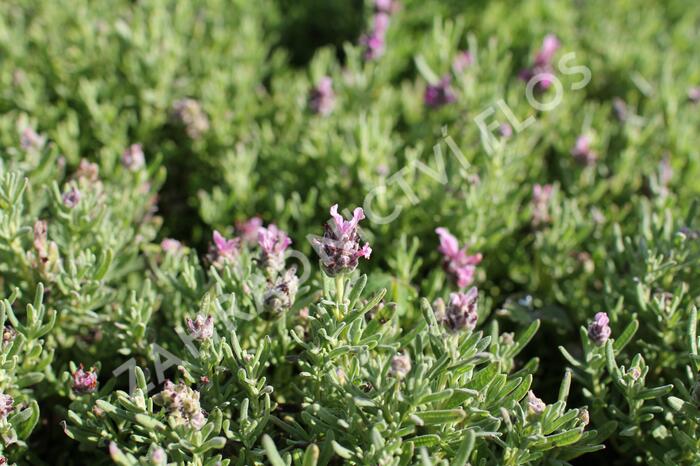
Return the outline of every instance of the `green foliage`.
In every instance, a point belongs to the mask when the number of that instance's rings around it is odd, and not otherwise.
[[[0,464],[240,465],[415,464],[529,465],[608,464],[694,465],[700,462],[700,359],[697,336],[700,241],[696,202],[700,172],[698,146],[700,63],[696,58],[700,7],[682,0],[603,2],[404,0],[390,11],[382,56],[367,58],[367,35],[378,27],[374,2],[175,0],[6,0],[0,4],[0,413]],[[331,204],[347,216],[356,205],[365,210],[358,239],[340,238],[343,246],[372,245],[371,258],[330,278],[318,246]],[[438,248],[437,226],[448,229],[474,262],[478,301],[454,306],[455,272]],[[518,73],[532,65],[547,33],[556,35],[561,45],[551,64],[557,85],[529,96]],[[255,216],[284,230],[294,242],[283,257],[272,257],[243,223]],[[454,102],[432,107],[426,93],[448,76]],[[313,98],[325,76],[333,83],[328,112],[314,110]],[[592,163],[582,163],[574,148],[585,135]],[[610,328],[587,329],[605,311]],[[531,98],[557,104],[537,109]]]

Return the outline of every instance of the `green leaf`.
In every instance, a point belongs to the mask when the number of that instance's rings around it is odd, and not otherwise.
[[[465,418],[466,414],[463,409],[450,409],[448,410],[433,410],[418,412],[414,414],[426,425],[440,425],[462,421]]]
[[[639,327],[639,322],[635,319],[630,322],[622,333],[615,339],[613,347],[615,354],[618,354],[631,340],[635,334]]]
[[[474,431],[470,429],[471,430],[467,430],[464,438],[458,450],[452,463],[451,464],[455,466],[465,466],[468,461],[472,451],[475,445],[475,436]]]
[[[272,466],[287,466],[285,462],[280,455],[272,439],[269,435],[265,434],[262,438],[262,443],[269,461]]]

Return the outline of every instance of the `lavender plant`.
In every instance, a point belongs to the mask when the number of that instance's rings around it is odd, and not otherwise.
[[[546,465],[607,464],[693,465],[699,462],[698,253],[698,62],[694,58],[700,8],[680,0],[566,3],[542,1],[459,3],[436,0],[333,2],[270,0],[260,2],[8,0],[0,4],[0,388],[0,464],[242,465],[411,464]]]

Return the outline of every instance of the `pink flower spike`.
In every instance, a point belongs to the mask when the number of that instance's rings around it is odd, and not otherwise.
[[[443,264],[445,269],[455,280],[460,289],[472,284],[476,270],[476,266],[482,261],[482,255],[478,253],[473,255],[468,255],[468,250],[466,246],[460,250],[457,239],[445,228],[441,227],[435,230],[440,238],[440,245],[437,250],[443,255]]]

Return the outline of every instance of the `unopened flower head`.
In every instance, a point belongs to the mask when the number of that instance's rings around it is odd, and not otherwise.
[[[271,274],[275,274],[284,268],[285,257],[284,256],[286,250],[292,241],[285,232],[276,227],[273,223],[266,228],[260,228],[258,231],[258,243],[261,249],[261,265]]]
[[[9,395],[0,392],[0,421],[4,420],[12,413],[14,409],[13,404],[14,406],[14,399]]]
[[[16,331],[11,326],[5,325],[2,330],[2,338],[1,342],[3,347],[7,345],[13,341],[15,339],[16,335]]]
[[[535,226],[550,222],[549,206],[553,190],[553,186],[549,184],[544,185],[536,184],[533,186],[532,201],[532,224]]]
[[[437,108],[456,101],[456,95],[451,86],[451,77],[447,75],[434,84],[429,84],[426,88],[424,96],[424,102],[427,107],[432,108]]]
[[[438,250],[443,256],[443,265],[447,273],[451,275],[461,289],[470,285],[473,281],[476,267],[482,260],[482,255],[479,253],[473,255],[469,255],[467,245],[460,249],[457,239],[445,227],[440,227],[435,230],[440,239],[440,245]]]
[[[591,165],[595,163],[598,157],[595,151],[591,147],[591,140],[589,136],[585,135],[582,135],[578,137],[574,146],[571,150],[572,155],[576,161],[583,165]]]
[[[441,322],[446,328],[452,332],[457,332],[466,330],[471,331],[475,328],[478,320],[477,308],[478,300],[478,291],[476,287],[471,287],[467,293],[458,292],[450,294],[450,299],[445,308]]]
[[[579,410],[579,419],[584,427],[588,425],[590,422],[590,417],[588,409],[584,407]]]
[[[335,94],[333,90],[333,82],[331,78],[325,75],[311,91],[309,97],[309,107],[313,113],[325,116],[331,113],[335,104]]]
[[[406,353],[401,353],[394,355],[391,361],[391,366],[389,371],[390,375],[399,379],[405,378],[411,370],[412,366],[410,356]]]
[[[338,204],[331,206],[330,213],[333,219],[324,225],[324,237],[312,239],[312,245],[320,257],[323,270],[327,275],[332,277],[342,274],[350,273],[355,270],[361,257],[369,259],[372,250],[368,244],[361,245],[358,230],[358,223],[365,218],[363,209],[358,207],[354,210],[352,219],[348,220],[344,219],[342,215],[338,213]]]
[[[72,209],[77,206],[81,198],[81,194],[79,190],[73,185],[69,190],[64,193],[62,197],[62,201],[65,206]]]
[[[72,374],[72,389],[74,393],[80,395],[92,393],[96,391],[98,382],[97,379],[97,374],[94,368],[85,371],[82,363],[79,368],[74,372]]]
[[[279,315],[290,309],[294,303],[298,291],[299,281],[296,275],[296,267],[290,267],[282,276],[278,277],[275,281],[266,291],[263,297],[263,301],[264,309],[274,315]]]
[[[199,392],[182,383],[175,384],[170,381],[166,381],[163,390],[157,395],[153,397],[154,402],[159,405],[164,407],[168,413],[169,420],[176,426],[184,426],[193,428],[199,431],[206,423],[206,418],[200,406],[200,396]]]
[[[121,162],[123,166],[129,170],[134,171],[138,170],[145,165],[145,158],[143,150],[141,144],[132,144],[126,149],[124,151],[121,158]]]
[[[588,335],[591,341],[598,345],[603,345],[611,335],[611,329],[609,326],[609,316],[604,312],[599,312],[595,314],[594,319],[589,325],[588,330]]]
[[[209,120],[201,105],[197,100],[190,98],[184,98],[174,103],[172,113],[173,117],[185,130],[188,136],[194,140],[198,139],[206,133],[209,129]]]
[[[546,404],[541,399],[536,396],[532,390],[529,390],[527,396],[527,403],[528,413],[532,416],[536,417],[542,414],[546,408]]]
[[[201,314],[196,314],[195,319],[187,318],[186,321],[187,326],[190,336],[199,341],[206,341],[211,339],[214,333],[214,326],[213,317],[209,315],[206,316]]]
[[[626,372],[626,376],[630,378],[633,382],[638,380],[641,376],[641,371],[638,366],[633,366]]]

